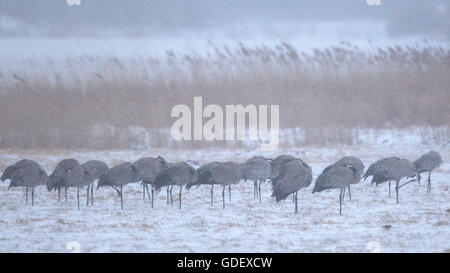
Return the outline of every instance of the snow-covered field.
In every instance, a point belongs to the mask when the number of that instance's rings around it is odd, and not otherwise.
[[[209,187],[193,188],[189,191],[183,191],[181,211],[176,205],[178,201],[178,189],[174,188],[174,206],[166,205],[166,192],[157,194],[153,210],[149,200],[142,201],[142,191],[138,183],[124,187],[124,210],[120,211],[120,202],[112,189],[102,188],[94,192],[95,202],[93,207],[85,207],[86,193],[81,191],[81,210],[76,209],[76,189],[70,189],[68,202],[57,202],[57,194],[41,187],[36,190],[34,207],[25,205],[25,190],[20,188],[7,189],[7,182],[0,183],[0,252],[70,252],[73,246],[83,252],[368,252],[372,251],[391,252],[450,252],[450,195],[449,188],[450,166],[450,150],[448,145],[402,145],[396,144],[364,146],[303,147],[262,154],[268,157],[286,153],[302,158],[312,167],[315,178],[324,167],[345,155],[354,155],[360,157],[366,165],[384,156],[395,155],[413,160],[429,150],[439,150],[444,160],[443,165],[432,173],[432,195],[426,195],[426,186],[412,183],[400,190],[400,204],[396,205],[394,196],[388,198],[388,184],[373,188],[367,181],[352,187],[352,200],[346,199],[343,208],[343,215],[339,216],[339,190],[333,190],[311,195],[313,185],[299,193],[299,214],[295,216],[292,198],[278,204],[270,197],[270,185],[264,185],[262,204],[253,199],[253,184],[244,182],[232,188],[232,202],[227,201],[225,210],[221,206],[221,189],[215,188],[215,202],[212,208],[209,204]],[[22,151],[0,150],[0,169],[24,157],[39,161],[49,172],[61,158],[73,157],[83,162],[89,159],[102,159],[111,165],[126,161],[134,161],[140,157],[163,155],[168,161],[191,160],[201,162],[231,160],[243,161],[260,152],[241,150],[176,150],[156,149],[144,151]]]

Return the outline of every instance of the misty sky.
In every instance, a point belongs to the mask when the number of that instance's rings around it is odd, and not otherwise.
[[[382,0],[382,6],[369,6],[365,0],[249,0],[141,0],[116,1],[112,0],[81,0],[81,6],[68,6],[65,0],[1,0],[0,5],[0,36],[40,36],[63,37],[100,36],[112,33],[119,35],[135,36],[176,35],[182,31],[202,31],[206,29],[225,30],[238,26],[253,25],[300,24],[315,22],[340,22],[372,20],[385,22],[388,34],[394,37],[412,35],[450,39],[450,0]]]

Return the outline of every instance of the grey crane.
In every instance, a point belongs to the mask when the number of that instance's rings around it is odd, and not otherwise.
[[[336,188],[341,190],[340,192],[339,201],[340,207],[339,212],[342,216],[342,202],[344,198],[345,194],[345,188],[354,182],[358,177],[359,170],[355,167],[351,165],[347,165],[345,166],[339,166],[335,167],[329,166],[328,169],[324,170],[320,176],[316,179],[313,191],[313,193],[317,192],[321,192],[328,189],[334,189]]]
[[[363,173],[364,167],[364,165],[361,160],[355,157],[351,156],[347,156],[340,159],[333,164],[326,167],[322,172],[316,179],[316,180],[315,184],[321,184],[326,182],[321,180],[323,180],[327,178],[326,174],[334,168],[339,167],[351,166],[358,171],[355,173],[354,179],[351,183],[347,185],[348,190],[349,194],[349,198],[351,201],[351,194],[350,185],[359,183],[361,181],[361,177]],[[345,190],[344,188],[343,195],[344,193],[343,198],[345,197]]]
[[[60,191],[63,186],[62,181],[63,183],[62,179],[67,172],[72,169],[78,166],[80,166],[79,162],[75,159],[71,158],[67,159],[64,159],[58,163],[52,173],[49,177],[47,184],[47,188],[49,192],[53,189],[58,190],[58,201],[60,201]],[[65,197],[67,203],[67,187],[63,187],[65,188]]]
[[[333,164],[333,167],[346,166],[353,166],[357,171],[357,172],[353,181],[348,186],[349,199],[351,200],[351,194],[350,185],[359,183],[363,174],[364,168],[365,167],[362,161],[359,159],[353,156],[345,156]]]
[[[282,165],[289,161],[297,159],[294,156],[290,155],[281,155],[272,160],[271,164],[272,172],[270,181],[272,185],[272,190],[275,185],[273,178],[277,177],[279,174],[280,169]],[[295,197],[296,196],[292,195],[293,199],[293,202],[295,202]]]
[[[220,164],[206,171],[207,175],[211,177],[210,178],[213,184],[217,184],[222,185],[223,189],[222,192],[223,204],[223,208],[225,208],[225,189],[228,185],[229,193],[229,197],[231,201],[231,185],[239,183],[244,177],[243,172],[244,168],[243,165],[232,161],[227,161]]]
[[[147,189],[147,194],[150,200],[151,199],[151,204],[153,209],[154,201],[154,190],[153,185],[156,178],[161,173],[168,168],[168,165],[164,158],[158,156],[157,158],[147,157],[141,158],[134,163],[133,164],[138,172],[138,177],[139,181],[142,181],[143,191],[143,200],[145,200],[145,192]],[[149,183],[151,186],[151,197],[150,196],[148,187]]]
[[[182,187],[187,184],[196,181],[198,177],[196,170],[191,166],[185,162],[178,162],[170,166],[160,174],[156,178],[154,184],[156,192],[159,192],[162,187],[167,186],[171,186],[176,185],[180,187],[179,196],[179,209],[181,209]]]
[[[365,180],[370,176],[374,177],[373,176],[378,173],[384,171],[391,163],[401,159],[398,157],[386,157],[388,158],[384,158],[377,161],[371,165],[369,167],[363,177],[364,181]],[[389,198],[391,195],[391,182],[389,179]],[[375,182],[372,177],[371,185],[375,183]],[[379,183],[383,183],[380,180],[376,185],[378,186]],[[382,181],[385,182],[387,181]]]
[[[32,189],[31,197],[32,195],[32,207],[34,204],[34,188],[41,185],[45,185],[48,180],[48,176],[44,169],[36,162],[28,159],[24,159],[19,161],[12,165],[7,167],[1,177],[1,180],[4,181],[8,179],[10,180],[10,184],[8,188],[15,187],[20,187],[22,186],[26,188],[26,205],[28,202],[28,188]]]
[[[295,203],[295,213],[298,214],[298,205],[297,196],[300,189],[308,187],[312,181],[312,171],[310,167],[300,159],[293,159],[282,164],[279,169],[277,177],[273,178],[273,190],[272,197],[275,197],[277,203],[285,199],[290,195],[293,194]]]
[[[400,159],[391,162],[383,169],[381,169],[373,175],[373,183],[379,184],[388,181],[396,181],[396,188],[395,186],[396,194],[396,200],[398,205],[399,199],[399,189],[409,183],[417,180],[413,179],[404,183],[404,184],[400,185],[400,180],[404,178],[412,178],[417,176],[416,170],[413,164],[409,160],[405,159]]]
[[[254,180],[254,198],[259,198],[259,202],[261,203],[261,183],[266,180],[272,178],[272,166],[270,160],[260,156],[256,156],[246,161],[243,165],[243,175],[245,180]]]
[[[92,183],[89,184],[87,190],[87,205],[89,205],[89,195],[91,198],[91,205],[93,205],[94,200],[93,189],[94,187],[93,182],[94,182],[99,179],[101,175],[106,173],[109,169],[109,168],[105,162],[98,160],[89,160],[80,166],[84,169],[91,175]]]
[[[210,170],[221,164],[218,162],[211,162],[206,164],[205,164],[198,168],[197,170],[197,174],[198,178],[196,181],[186,184],[186,188],[188,191],[191,187],[195,186],[199,187],[201,185],[211,185],[211,194],[210,203],[212,207],[213,205],[213,194],[214,184],[215,184],[211,179],[211,173],[208,171]]]
[[[431,171],[437,168],[441,165],[443,161],[442,158],[439,153],[434,151],[430,151],[430,152],[423,155],[413,163],[414,166],[418,175],[417,176],[418,182],[420,186],[421,175],[420,174],[424,172],[428,172],[428,176],[427,193],[431,193]]]
[[[139,181],[139,175],[138,171],[134,166],[134,165],[128,162],[120,164],[109,169],[106,173],[101,175],[98,181],[98,186],[97,188],[105,186],[109,186],[113,188],[117,192],[121,202],[121,209],[123,209],[123,186],[130,183],[134,183]],[[120,187],[120,191],[118,188],[116,187]]]
[[[294,156],[290,155],[281,155],[272,160],[271,164],[272,166],[272,173],[271,178],[274,178],[278,176],[280,167],[287,162],[296,159]],[[274,186],[274,183],[272,179],[272,186]]]
[[[278,165],[280,166],[289,161],[294,160],[297,158],[291,155],[279,155],[279,156],[274,159],[273,158],[273,163],[274,165]]]
[[[83,186],[88,186],[87,203],[89,202],[89,187],[94,181],[93,176],[85,169],[80,165],[69,170],[64,174],[60,180],[61,185],[65,187],[66,189],[70,187],[76,187],[77,189],[77,203],[78,211],[80,208],[80,200],[79,196],[80,188],[85,187]]]
[[[11,179],[13,174],[16,170],[28,167],[35,167],[40,168],[41,166],[36,162],[32,160],[27,159],[23,159],[7,167],[0,178],[2,181],[6,181],[7,179]]]

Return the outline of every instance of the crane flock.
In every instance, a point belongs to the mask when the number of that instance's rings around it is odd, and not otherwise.
[[[167,190],[167,204],[173,204],[172,197],[172,190],[174,186],[179,186],[179,209],[181,209],[183,186],[189,191],[193,186],[210,185],[211,191],[210,202],[213,206],[213,192],[214,186],[222,186],[222,205],[225,209],[225,193],[228,186],[229,201],[231,201],[231,186],[247,180],[253,181],[254,187],[254,198],[261,202],[261,184],[268,181],[272,189],[272,195],[277,203],[291,196],[295,205],[295,213],[298,213],[298,192],[312,184],[313,178],[311,167],[302,160],[290,155],[281,155],[274,159],[257,156],[251,158],[243,163],[231,161],[223,162],[210,162],[196,169],[185,162],[170,163],[161,157],[144,157],[133,163],[127,162],[109,168],[106,163],[99,160],[91,160],[81,165],[76,159],[71,158],[60,161],[50,175],[36,162],[28,159],[21,160],[5,169],[0,179],[3,181],[10,180],[9,188],[14,187],[26,187],[26,203],[28,203],[28,191],[31,187],[31,204],[34,205],[34,187],[45,185],[49,191],[58,191],[58,201],[60,201],[61,188],[64,188],[66,202],[68,187],[77,188],[77,206],[80,210],[80,189],[87,187],[86,191],[87,195],[86,206],[93,206],[94,200],[93,192],[94,182],[98,180],[97,189],[109,186],[116,191],[121,202],[121,209],[123,209],[123,187],[128,184],[141,182],[143,190],[143,200],[148,196],[153,208],[154,194],[160,192],[163,187]],[[431,172],[442,164],[442,159],[438,152],[430,151],[412,163],[408,160],[397,157],[390,157],[381,159],[371,164],[364,174],[365,166],[361,160],[352,156],[346,156],[325,168],[315,181],[312,193],[320,192],[331,189],[340,189],[339,202],[339,213],[342,214],[342,204],[344,200],[346,188],[351,201],[350,186],[361,182],[372,176],[371,184],[378,185],[385,182],[389,182],[389,197],[391,193],[391,181],[395,181],[396,200],[399,204],[399,189],[410,183],[417,181],[420,187],[421,173],[428,173],[427,194],[431,193]]]

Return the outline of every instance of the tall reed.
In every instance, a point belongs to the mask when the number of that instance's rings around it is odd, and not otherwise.
[[[354,128],[358,127],[385,128],[400,128],[408,126],[450,126],[450,49],[431,45],[397,46],[365,50],[346,42],[323,49],[316,49],[311,52],[300,52],[289,44],[283,42],[273,47],[264,46],[250,47],[240,43],[234,46],[214,46],[204,54],[193,53],[181,54],[168,50],[164,60],[148,56],[138,56],[133,58],[103,57],[88,55],[70,58],[61,63],[54,60],[25,60],[21,69],[12,70],[0,69],[0,148],[115,148],[126,147],[133,137],[129,127],[137,126],[147,129],[169,128],[171,124],[170,113],[173,106],[180,103],[192,105],[194,96],[202,96],[205,104],[280,104],[280,124],[282,128],[299,127],[316,132],[322,128]],[[94,130],[99,124],[108,130],[99,133]],[[88,140],[94,137],[98,138],[94,143]]]

